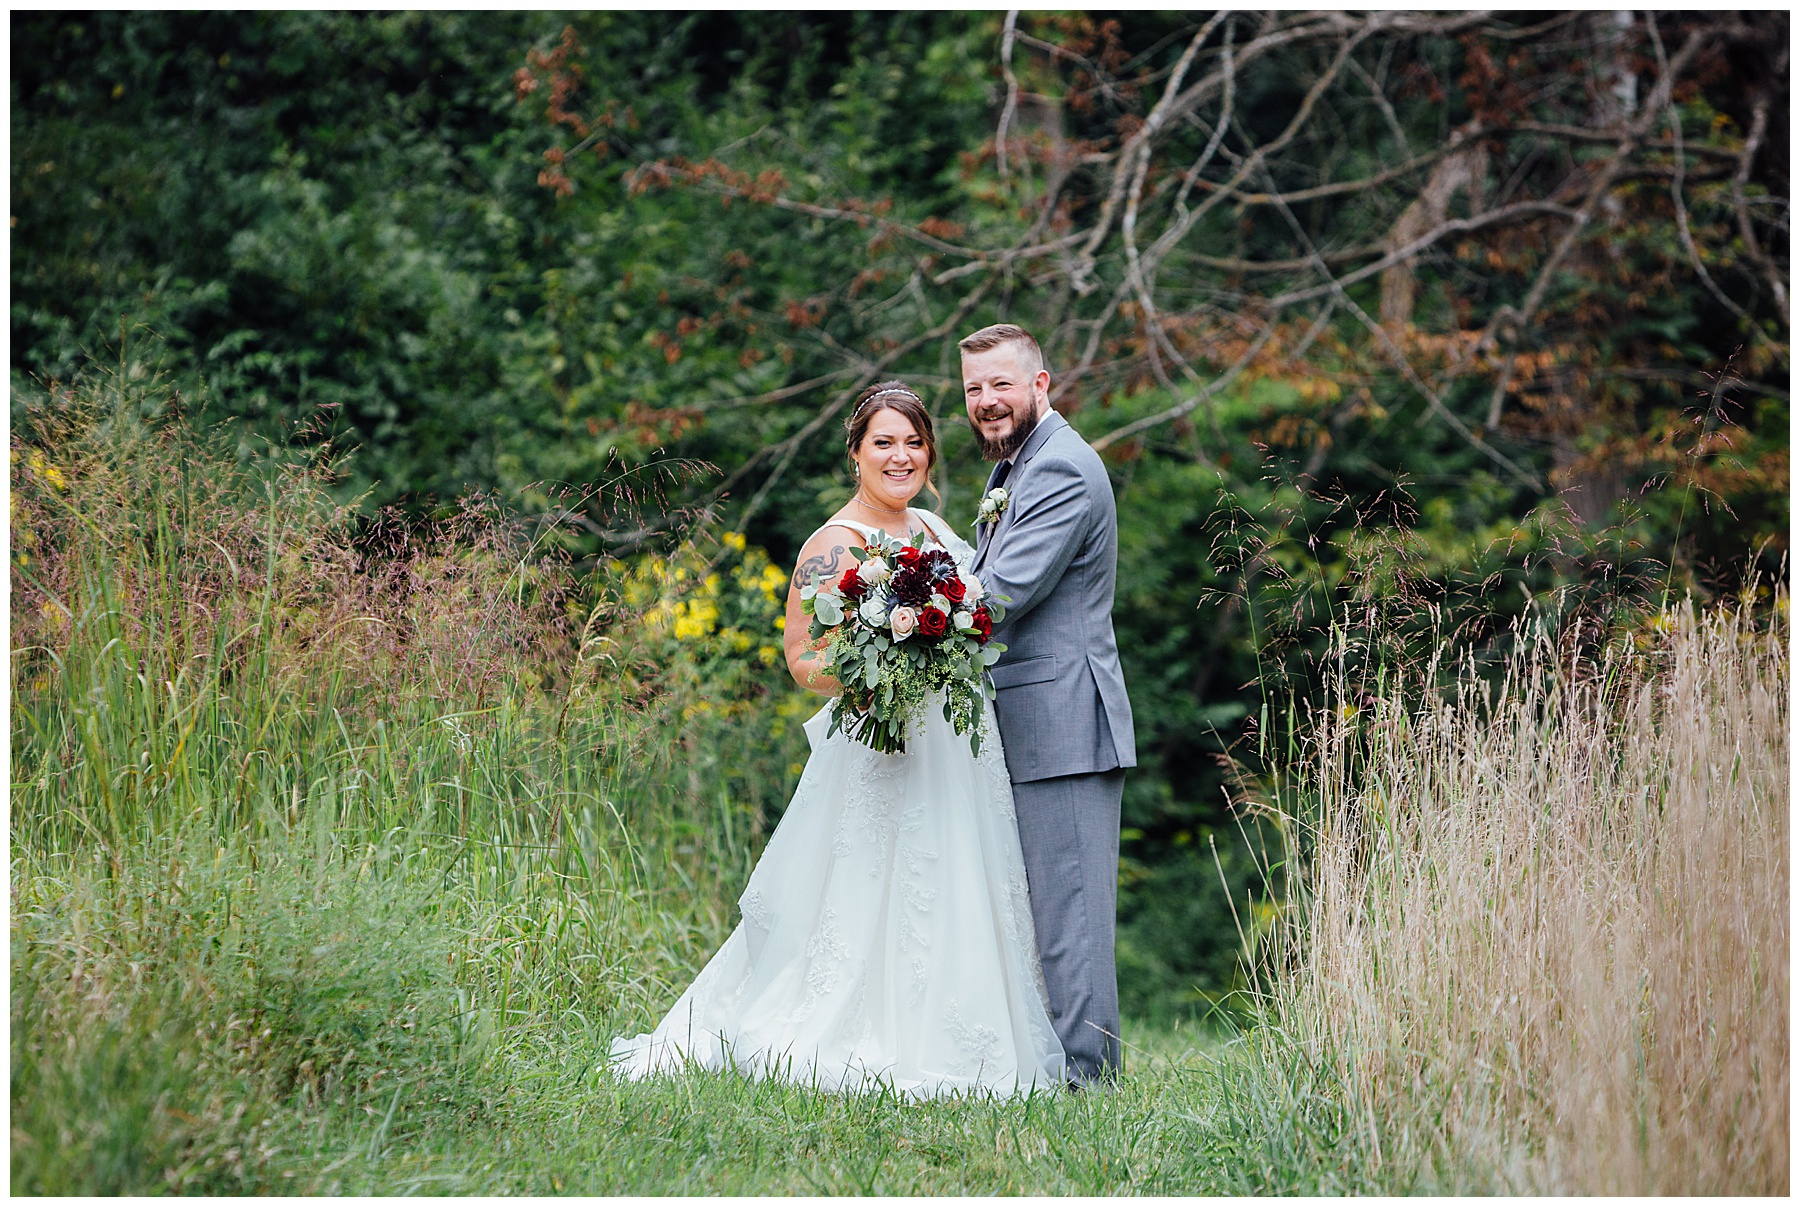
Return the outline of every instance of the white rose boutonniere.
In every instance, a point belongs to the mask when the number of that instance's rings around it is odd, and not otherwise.
[[[1007,507],[1010,500],[1010,492],[1002,487],[997,487],[985,493],[979,505],[977,517],[975,522],[977,526],[994,523]]]

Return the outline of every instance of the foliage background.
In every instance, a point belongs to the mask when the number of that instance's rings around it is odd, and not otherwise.
[[[877,364],[919,383],[944,422],[943,512],[963,523],[984,470],[956,416],[955,336],[1004,317],[1044,331],[1069,417],[1094,441],[1191,397],[1156,358],[1165,346],[1220,376],[1251,340],[1234,325],[1261,303],[1240,262],[1304,258],[1297,229],[1329,260],[1390,242],[1426,191],[1415,174],[1396,186],[1295,206],[1219,205],[1172,262],[1159,301],[1182,320],[1159,337],[1141,304],[1099,312],[1129,263],[1116,235],[1100,241],[1092,296],[1050,255],[941,281],[953,246],[1015,247],[1045,197],[1046,230],[1090,230],[1124,154],[1205,15],[872,14],[153,13],[13,14],[12,325],[14,395],[149,342],[195,425],[231,422],[246,462],[262,454],[258,436],[330,438],[350,453],[335,489],[373,531],[446,517],[468,490],[485,489],[545,524],[578,567],[635,558],[626,607],[667,593],[665,667],[692,681],[690,784],[767,826],[778,816],[804,751],[797,698],[771,659],[777,572],[849,488],[830,408]],[[1121,984],[1136,1015],[1189,1012],[1231,990],[1260,885],[1250,843],[1229,808],[1228,752],[1254,775],[1272,693],[1310,691],[1327,617],[1350,606],[1439,610],[1474,633],[1501,633],[1531,595],[1566,592],[1572,634],[1627,593],[1734,591],[1747,562],[1784,574],[1787,512],[1787,301],[1756,258],[1786,265],[1787,17],[1754,13],[1709,38],[1667,99],[1692,166],[1650,144],[1639,174],[1610,186],[1512,357],[1505,415],[1489,408],[1501,359],[1448,385],[1443,400],[1478,441],[1439,421],[1345,309],[1271,318],[1276,339],[1196,409],[1107,444],[1122,523],[1117,625],[1140,730],[1141,766],[1128,780],[1121,881]],[[1284,190],[1364,177],[1479,120],[1515,123],[1487,143],[1486,187],[1569,207],[1601,158],[1586,141],[1516,127],[1613,129],[1608,97],[1653,96],[1659,60],[1702,28],[1696,16],[1609,34],[1601,18],[1519,13],[1486,23],[1371,30],[1352,57],[1374,86],[1334,91],[1277,171]],[[1388,322],[1426,374],[1530,291],[1558,238],[1553,214],[1435,247],[1399,278],[1367,276],[1347,293]],[[1323,28],[1243,67],[1228,151],[1274,140],[1356,30]],[[1201,123],[1174,134],[1149,183],[1161,188],[1211,135]],[[1009,69],[1021,88],[1009,175],[995,156]],[[1743,242],[1730,185],[1740,158],[1761,248]],[[1475,214],[1467,193],[1438,207],[1449,221]],[[1525,471],[1506,474],[1481,441]]]

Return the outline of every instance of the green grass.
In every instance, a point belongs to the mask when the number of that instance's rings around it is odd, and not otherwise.
[[[103,857],[36,866],[17,883],[13,936],[13,1190],[31,1193],[557,1193],[1185,1194],[1373,1190],[1362,1148],[1335,1107],[1293,1099],[1289,1080],[1273,1085],[1250,1042],[1194,1029],[1128,1028],[1129,1067],[1116,1093],[912,1103],[879,1091],[845,1096],[705,1071],[641,1083],[616,1081],[604,1067],[613,1028],[583,1015],[573,997],[508,1006],[506,994],[474,995],[454,958],[471,947],[469,898],[441,892],[443,867],[403,840],[352,848],[323,826],[302,825],[259,842],[255,859],[213,847],[210,834],[144,842],[140,858],[115,871]]]

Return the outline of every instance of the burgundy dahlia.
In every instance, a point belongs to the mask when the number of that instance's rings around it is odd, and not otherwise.
[[[933,576],[921,565],[915,564],[901,568],[895,572],[889,583],[898,603],[918,608],[927,604],[933,591]]]

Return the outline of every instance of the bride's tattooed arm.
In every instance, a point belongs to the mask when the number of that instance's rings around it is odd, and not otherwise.
[[[800,608],[800,589],[813,584],[816,575],[821,581],[834,581],[852,561],[849,548],[837,533],[821,533],[815,535],[803,548],[790,583],[784,627],[784,649],[790,672],[797,683],[808,690],[827,696],[836,696],[840,690],[837,679],[818,670],[818,651],[823,647],[823,640],[814,642],[809,636],[810,620]]]
[[[814,574],[820,574],[826,581],[834,578],[840,572],[840,564],[847,551],[847,546],[839,544],[832,546],[828,553],[822,553],[806,559],[799,564],[794,575],[794,582],[801,586],[811,585]]]

